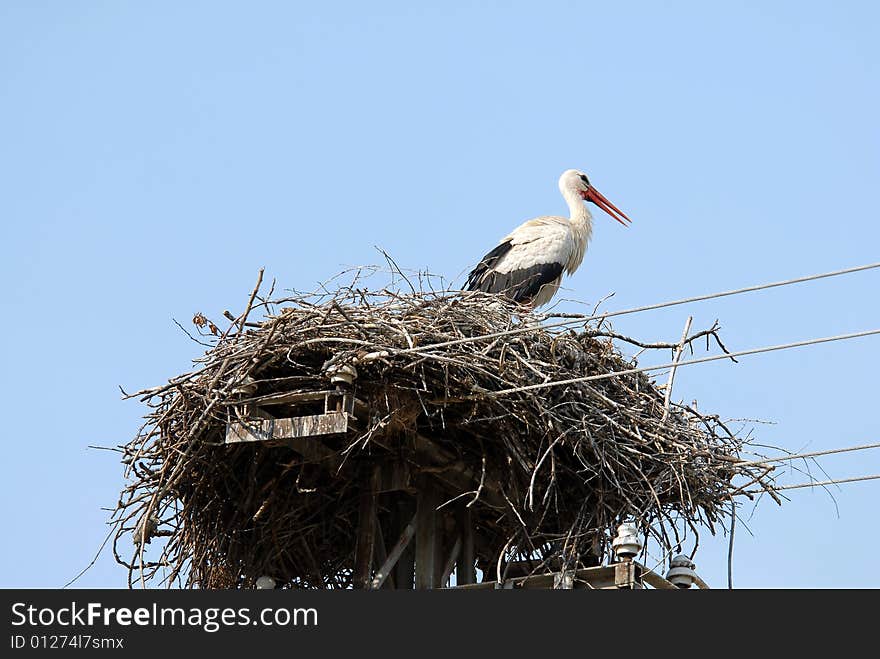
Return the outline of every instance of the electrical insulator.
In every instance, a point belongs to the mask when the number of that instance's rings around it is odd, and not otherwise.
[[[691,587],[695,581],[696,574],[694,570],[696,564],[685,555],[678,555],[671,560],[670,565],[670,569],[665,578],[679,588],[683,589],[687,589]]]
[[[617,534],[612,543],[613,550],[618,559],[623,560],[629,560],[636,556],[642,549],[642,544],[639,538],[637,525],[628,522],[620,525],[617,530]]]
[[[266,576],[260,576],[256,581],[255,585],[256,589],[274,589],[276,585],[275,581],[272,577]]]

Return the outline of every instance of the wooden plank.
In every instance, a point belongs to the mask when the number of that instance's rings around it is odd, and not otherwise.
[[[309,415],[301,417],[250,420],[246,423],[232,422],[227,426],[226,443],[235,443],[240,442],[284,440],[332,434],[344,434],[348,428],[349,414],[332,412],[327,414]]]
[[[375,574],[373,578],[371,588],[376,589],[381,588],[404,552],[409,546],[415,533],[416,525],[416,516],[405,526],[403,532],[395,545],[389,553],[383,564]]]
[[[580,569],[566,572],[571,577],[573,588],[616,589],[615,572],[615,565]],[[520,577],[505,580],[503,588],[548,589],[552,589],[555,583],[561,579],[561,572],[552,572],[543,574]],[[495,581],[463,585],[457,587],[465,589],[494,589],[498,586]]]
[[[458,558],[456,569],[456,581],[457,585],[476,583],[474,536],[471,510],[464,503],[459,502],[456,512],[457,523],[462,540],[462,550]]]
[[[614,564],[614,571],[615,587],[622,589],[627,589],[642,588],[639,579],[640,576],[638,566],[635,562],[628,561]]]
[[[615,588],[615,571],[614,566],[604,566],[596,568],[585,568],[570,572],[573,587],[584,587],[598,589]],[[552,588],[560,572],[541,575],[536,575],[513,580],[520,582],[519,588]]]
[[[321,390],[323,391],[305,392],[289,392],[275,393],[243,399],[239,402],[262,406],[323,401],[329,395],[339,395],[335,390]]]
[[[397,563],[395,570],[395,585],[397,589],[406,589],[410,590],[414,588],[415,554],[415,543],[410,542],[404,549]],[[398,529],[410,519],[415,532],[416,520],[415,500],[411,496],[399,495],[396,512]]]
[[[372,580],[371,575],[373,560],[377,521],[376,516],[377,490],[379,474],[379,464],[364,473],[362,477],[359,506],[358,527],[358,532],[353,580],[353,587],[357,589],[369,588]]]
[[[652,571],[645,568],[642,574],[642,580],[656,589],[666,589],[679,590],[676,586],[660,575]]]
[[[454,589],[477,590],[487,590],[495,588],[495,582],[494,581],[490,582],[483,582],[468,584],[457,585],[450,588]]]
[[[446,556],[447,544],[445,529],[444,515],[446,511],[437,511],[435,514],[435,537],[434,560],[434,587],[441,588],[445,585],[442,579],[446,563],[443,558]],[[442,490],[438,494],[438,505],[444,500],[440,498]]]
[[[381,524],[378,515],[378,501],[377,504],[375,529],[376,537],[374,545],[374,557],[373,564],[381,566],[384,565],[387,559],[386,546]],[[389,575],[384,582],[384,588],[389,589],[394,589],[394,577]],[[377,487],[377,496],[378,494],[378,485]]]
[[[694,574],[694,582],[696,586],[700,589],[710,589],[710,587],[703,579],[698,576]]]
[[[342,434],[346,432],[348,427],[348,415],[344,413],[328,413],[316,415],[275,420],[275,427],[274,434],[287,438],[313,437],[318,435],[333,434]]]
[[[439,587],[444,588],[447,586],[453,570],[455,567],[462,548],[462,537],[459,535],[452,547],[443,569],[439,583]]]
[[[618,589],[623,588],[644,589],[643,582],[659,589],[678,589],[661,576],[636,561],[629,562],[581,569],[574,571],[568,571],[564,574],[560,571],[538,575],[525,576],[505,580],[502,588],[547,589],[557,587],[591,588],[596,589]],[[468,584],[460,584],[455,588],[470,589],[495,589],[498,585],[493,581],[480,583]]]
[[[337,398],[341,400],[347,400],[348,409],[338,410],[354,414],[356,410],[359,413],[369,413],[369,408],[366,402],[346,392],[341,393],[336,390],[321,390],[312,392],[282,392],[242,399],[236,402],[240,404],[247,404],[251,406],[270,406],[287,404],[292,405],[314,402],[324,401],[328,398]]]
[[[230,444],[253,442],[267,442],[284,444],[301,455],[309,462],[317,463],[323,462],[328,469],[335,473],[341,463],[341,458],[337,452],[330,449],[313,436],[299,436],[305,430],[299,419],[252,419],[245,423],[236,421],[227,425],[225,443]],[[344,425],[348,423],[345,414],[335,414],[329,415],[314,415],[321,417],[335,417],[317,423],[323,430],[331,429],[345,433]]]
[[[436,508],[440,502],[434,485],[427,479],[422,477],[417,498],[416,525],[415,576],[415,589],[432,589],[436,587],[437,572],[436,561]]]

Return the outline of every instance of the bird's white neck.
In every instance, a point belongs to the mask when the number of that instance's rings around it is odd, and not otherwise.
[[[592,234],[592,217],[578,192],[570,189],[564,189],[563,195],[569,207],[570,213],[569,221],[572,229],[575,245],[575,249],[566,265],[566,269],[570,275],[580,264],[584,257],[588,243]]]

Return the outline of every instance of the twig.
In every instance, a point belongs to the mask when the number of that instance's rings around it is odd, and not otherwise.
[[[683,331],[681,339],[675,350],[673,362],[666,385],[664,395],[664,412],[662,420],[665,422],[668,417],[670,410],[670,404],[671,394],[678,362],[685,346],[692,322],[693,317],[688,315]]]

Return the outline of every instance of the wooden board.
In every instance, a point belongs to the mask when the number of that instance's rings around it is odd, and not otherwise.
[[[233,422],[227,425],[225,444],[235,444],[253,442],[270,442],[274,444],[284,444],[301,455],[309,463],[321,463],[334,474],[338,471],[342,462],[342,458],[337,451],[332,450],[322,443],[318,437],[346,432],[349,416],[345,413],[330,413],[289,419],[252,419],[246,422]]]
[[[415,557],[415,543],[408,540],[401,554],[394,571],[395,583],[396,588],[410,590],[414,588]],[[411,497],[399,493],[395,512],[396,516],[395,528],[399,529],[404,526],[401,536],[406,533],[405,523],[409,522],[413,527],[414,534],[416,522],[415,514],[416,510],[415,500]]]
[[[261,406],[287,404],[322,401],[328,396],[333,395],[340,396],[339,392],[332,390],[323,390],[311,392],[287,392],[277,393],[241,399],[240,403],[248,403]]]
[[[243,398],[236,402],[255,408],[266,406],[293,405],[323,401],[326,406],[327,400],[334,400],[342,403],[347,409],[337,410],[347,412],[354,415],[356,413],[368,415],[369,409],[366,403],[362,400],[345,391],[331,390],[321,390],[312,392],[286,392],[269,394],[247,398]]]
[[[615,586],[622,589],[630,589],[641,588],[641,572],[640,567],[636,562],[629,561],[614,564],[615,576]]]
[[[330,413],[290,418],[268,419],[253,419],[246,422],[233,422],[228,424],[225,441],[228,444],[244,442],[265,441],[281,441],[300,438],[344,433],[348,430],[349,415],[344,412],[330,412]]]
[[[464,503],[460,502],[457,505],[456,516],[457,524],[462,540],[462,550],[458,558],[456,570],[456,581],[458,585],[476,583],[475,562],[474,532],[471,511]]]
[[[416,525],[415,572],[415,589],[434,589],[437,585],[437,523],[436,508],[440,502],[437,493],[432,484],[423,478],[420,484],[417,500]]]
[[[646,568],[642,575],[642,580],[656,589],[666,589],[679,590],[676,586],[663,577],[652,571]]]
[[[620,563],[604,566],[585,568],[567,572],[564,577],[571,579],[571,586],[576,589],[584,588],[603,589],[642,589],[643,583],[649,583],[656,588],[669,588],[672,584],[639,563],[634,562]],[[500,585],[493,581],[458,586],[454,588],[467,589],[495,589],[500,588],[551,589],[562,585],[562,572],[549,573],[508,579]]]
[[[381,588],[386,581],[397,564],[399,559],[410,545],[412,539],[415,533],[416,518],[414,517],[405,527],[398,541],[384,560],[382,565],[376,572],[371,585],[373,589]]]
[[[372,580],[372,569],[375,552],[376,532],[378,524],[376,515],[377,493],[380,465],[375,465],[372,469],[363,473],[361,479],[361,490],[359,496],[359,510],[357,539],[353,585],[354,589],[362,589],[369,588]]]

